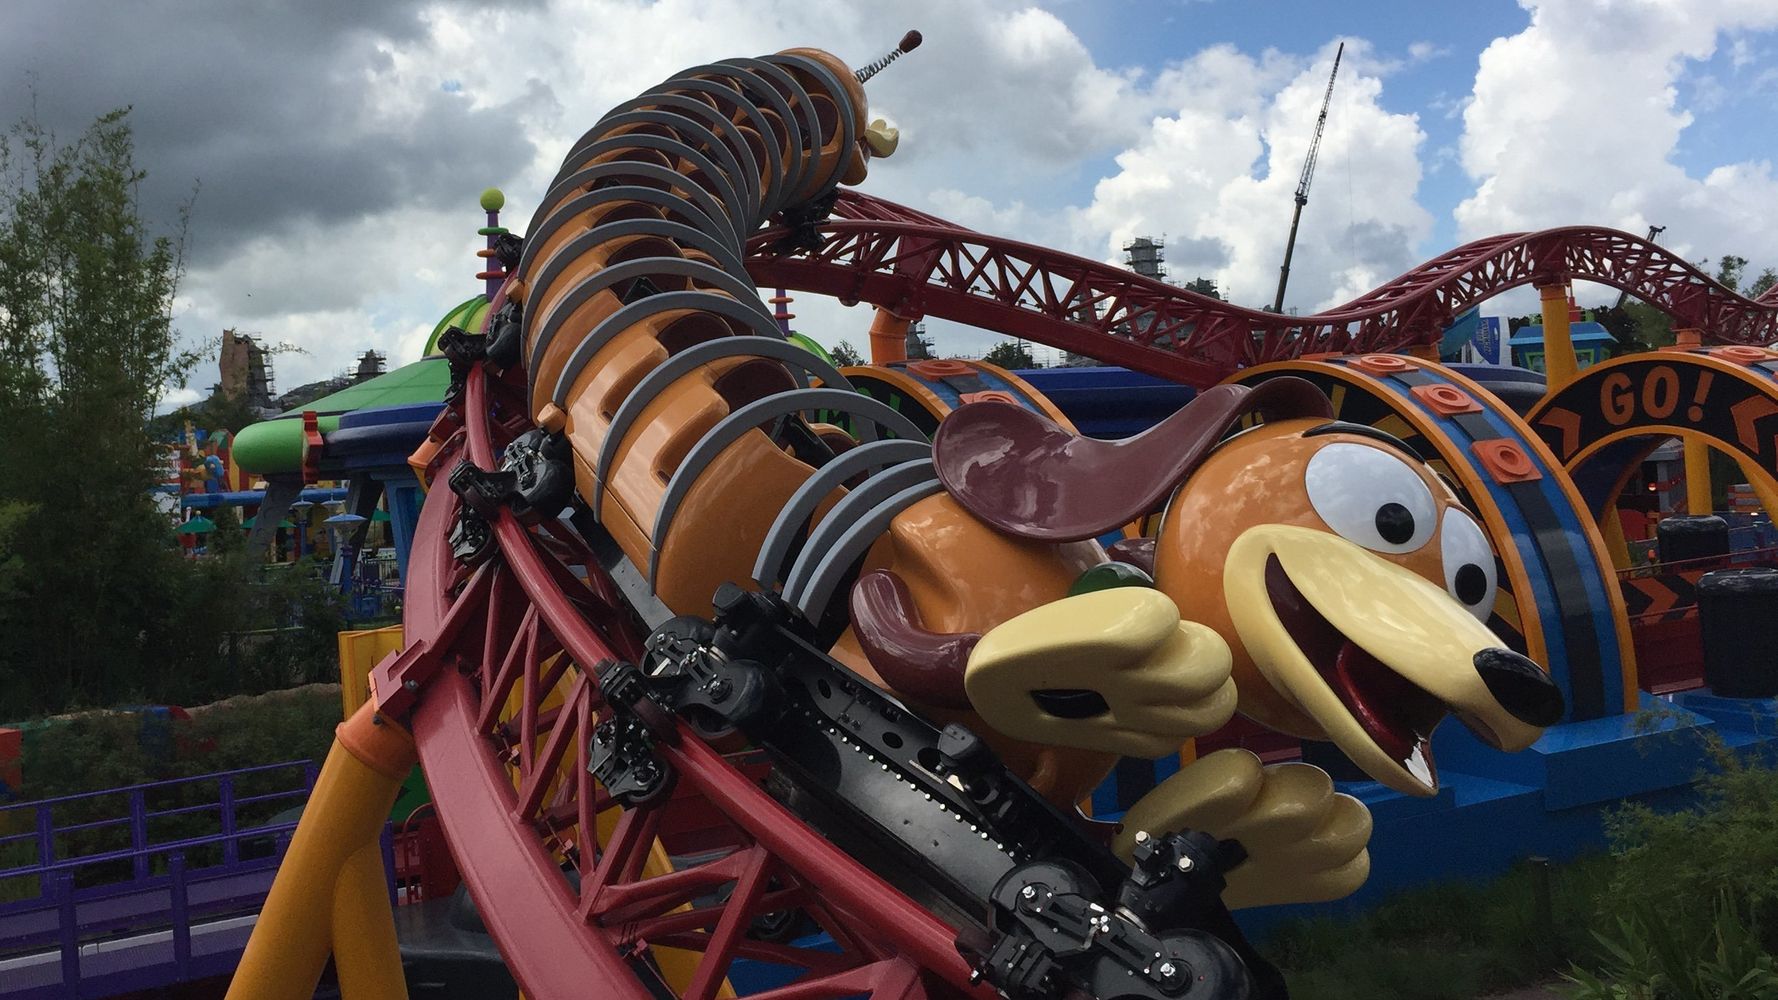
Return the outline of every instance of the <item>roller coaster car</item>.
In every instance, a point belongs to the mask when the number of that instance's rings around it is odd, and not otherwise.
[[[1150,509],[1177,488],[1159,536],[1113,547],[1135,563],[1100,563],[1083,574],[1072,596],[1038,605],[979,636],[927,632],[894,565],[867,572],[852,589],[851,632],[876,676],[866,678],[826,652],[835,639],[775,593],[720,587],[715,620],[675,617],[653,631],[644,663],[607,665],[599,683],[619,712],[594,734],[593,773],[621,802],[644,806],[671,791],[672,774],[650,750],[676,713],[713,745],[745,739],[774,756],[779,798],[823,833],[964,932],[958,940],[982,976],[1012,998],[1079,990],[1098,996],[1177,996],[1192,982],[1212,996],[1283,996],[1279,976],[1246,943],[1224,907],[1225,872],[1240,871],[1247,904],[1342,896],[1364,880],[1369,823],[1361,805],[1325,790],[1325,774],[1301,764],[1245,773],[1248,754],[1223,754],[1197,763],[1135,805],[1112,843],[1025,781],[1030,766],[1008,767],[990,745],[1012,738],[1093,760],[1103,751],[1156,754],[1227,719],[1238,693],[1244,711],[1282,730],[1333,741],[1381,781],[1421,795],[1436,788],[1428,738],[1450,714],[1502,749],[1519,749],[1562,712],[1560,695],[1537,666],[1502,648],[1479,620],[1492,606],[1491,550],[1452,494],[1405,447],[1370,428],[1326,420],[1325,399],[1304,383],[1284,380],[1260,389],[1220,388],[1144,436],[1111,444],[1074,437],[1033,412],[1001,403],[974,404],[941,425],[933,457],[948,497],[977,518],[975,531],[1049,543],[1090,538]],[[1243,417],[1263,413],[1273,422],[1222,438]],[[1247,848],[1224,831],[1252,837],[1262,855],[1250,866]],[[927,722],[933,703],[952,710],[943,728]],[[987,740],[956,720],[967,715],[990,727]],[[911,692],[924,704],[910,707],[889,692]]]
[[[672,795],[685,732],[715,747],[757,746],[774,758],[769,787],[797,816],[954,927],[977,975],[1010,997],[1282,997],[1282,980],[1244,941],[1224,906],[1338,898],[1367,876],[1368,813],[1309,765],[1266,767],[1240,751],[1199,760],[1135,804],[1121,830],[1082,821],[1073,808],[1122,756],[1162,756],[1224,724],[1236,710],[1295,735],[1333,741],[1378,780],[1410,794],[1435,790],[1427,739],[1452,714],[1504,749],[1525,746],[1562,708],[1541,668],[1503,648],[1477,617],[1491,605],[1493,561],[1484,535],[1422,461],[1371,431],[1332,421],[1326,396],[1298,378],[1210,389],[1155,429],[1123,442],[1095,442],[1009,402],[972,402],[943,419],[931,444],[907,415],[859,392],[828,363],[784,341],[740,258],[749,235],[776,218],[796,242],[893,142],[867,125],[861,72],[816,49],[693,68],[608,114],[574,146],[532,222],[484,347],[455,336],[446,344],[471,430],[486,364],[501,368],[502,468],[462,466],[448,478],[462,501],[449,541],[462,568],[490,558],[489,524],[552,525],[562,505],[648,635],[646,654],[598,666],[598,689],[614,711],[592,730],[588,765],[607,795],[641,811]],[[1113,564],[1097,538],[1164,509],[1159,535],[1119,544]],[[837,413],[852,434],[802,416]]]

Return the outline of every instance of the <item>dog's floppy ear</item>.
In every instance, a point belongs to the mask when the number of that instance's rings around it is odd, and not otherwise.
[[[1155,510],[1166,496],[1183,482],[1245,414],[1258,411],[1272,419],[1332,416],[1327,398],[1307,380],[1282,376],[1253,387],[1223,384],[1204,391],[1179,411],[1143,433],[1120,441],[1095,440],[1065,430],[1047,417],[1013,404],[995,401],[968,404],[949,415],[939,427],[933,444],[935,469],[945,488],[974,516],[1015,537],[1056,542],[1094,538]]]

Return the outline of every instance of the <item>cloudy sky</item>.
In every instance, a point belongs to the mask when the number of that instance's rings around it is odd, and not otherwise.
[[[193,344],[233,327],[306,349],[276,360],[282,388],[338,372],[366,347],[409,361],[442,312],[475,291],[476,194],[491,184],[508,193],[507,222],[522,225],[571,142],[606,109],[688,65],[802,45],[825,47],[856,65],[883,53],[908,26],[922,28],[927,44],[870,84],[874,112],[902,128],[901,152],[875,164],[865,189],[987,231],[1113,261],[1132,235],[1165,235],[1173,278],[1209,277],[1242,304],[1269,303],[1290,217],[1291,199],[1336,45],[1347,46],[1293,269],[1288,305],[1307,312],[1348,299],[1463,241],[1504,231],[1578,223],[1667,228],[1663,241],[1696,262],[1731,253],[1778,267],[1778,0],[971,0],[658,0],[313,0],[61,0],[8,6],[0,16],[0,117],[13,122],[30,110],[67,137],[107,108],[133,104],[146,214],[165,222],[198,185],[178,326]],[[801,298],[798,327],[821,340],[863,343],[869,312]],[[940,346],[980,352],[997,336],[944,326]],[[168,399],[192,398],[216,378],[208,365]]]

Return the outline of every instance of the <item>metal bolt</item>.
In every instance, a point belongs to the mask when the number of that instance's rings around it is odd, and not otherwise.
[[[1171,978],[1177,974],[1177,967],[1170,961],[1166,961],[1161,963],[1158,969],[1159,974],[1164,978]]]
[[[1135,833],[1134,838],[1135,843],[1140,844],[1145,844],[1152,838],[1147,830],[1140,830]]]
[[[411,693],[416,693],[419,689],[419,685],[417,681],[411,679],[404,681],[403,685],[404,689]]]
[[[1195,864],[1189,856],[1182,855],[1177,859],[1176,866],[1177,870],[1182,873],[1187,873],[1193,870]]]
[[[1028,900],[1036,899],[1037,894],[1036,889],[1030,885],[1026,885],[1020,892],[1021,898]]]

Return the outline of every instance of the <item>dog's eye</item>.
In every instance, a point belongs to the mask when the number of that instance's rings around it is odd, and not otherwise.
[[[1431,491],[1414,469],[1389,452],[1368,445],[1338,442],[1325,445],[1310,458],[1305,471],[1306,493],[1315,512],[1336,534],[1371,550],[1388,554],[1403,554],[1417,550],[1429,541],[1437,526],[1437,506]]]
[[[1448,508],[1444,516],[1441,534],[1442,559],[1448,591],[1476,617],[1486,623],[1493,610],[1497,586],[1494,554],[1484,532],[1469,515],[1455,508]]]

